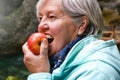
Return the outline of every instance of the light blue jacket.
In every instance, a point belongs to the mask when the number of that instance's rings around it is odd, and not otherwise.
[[[48,73],[35,73],[28,76],[28,80],[120,80],[120,55],[114,40],[105,41],[101,40],[99,40],[95,37],[94,36],[90,36],[81,40],[75,44],[68,54],[65,60],[62,65],[58,68],[54,70],[52,74]]]

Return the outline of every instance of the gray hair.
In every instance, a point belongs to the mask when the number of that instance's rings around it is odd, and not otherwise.
[[[72,17],[73,21],[76,21],[74,22],[78,21],[78,17],[79,18],[82,16],[87,16],[89,20],[89,24],[84,34],[87,35],[97,35],[97,36],[101,35],[102,31],[103,23],[102,13],[99,5],[97,1],[95,0],[62,0],[63,2],[62,1],[63,5],[63,9],[66,13]]]
[[[79,24],[81,23],[80,21],[80,17],[83,16],[87,16],[89,20],[89,23],[86,30],[83,35],[95,35],[100,36],[102,33],[103,22],[102,13],[99,5],[97,1],[98,0],[62,0],[62,7],[63,11],[64,11],[69,15],[70,15],[74,22]],[[36,14],[38,17],[38,9],[44,0],[39,0],[36,6]]]

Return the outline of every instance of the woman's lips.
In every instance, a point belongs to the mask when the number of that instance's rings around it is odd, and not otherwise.
[[[49,43],[50,43],[55,39],[50,35],[46,35],[46,39],[47,38]]]

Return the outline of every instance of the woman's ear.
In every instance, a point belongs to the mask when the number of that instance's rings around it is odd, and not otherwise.
[[[82,35],[86,29],[89,23],[89,20],[87,16],[84,16],[80,17],[80,23],[78,27],[79,27],[78,31],[78,35]]]

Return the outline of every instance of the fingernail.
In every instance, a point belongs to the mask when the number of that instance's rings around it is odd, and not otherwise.
[[[45,38],[43,38],[42,43],[45,45],[47,45],[47,39]]]

